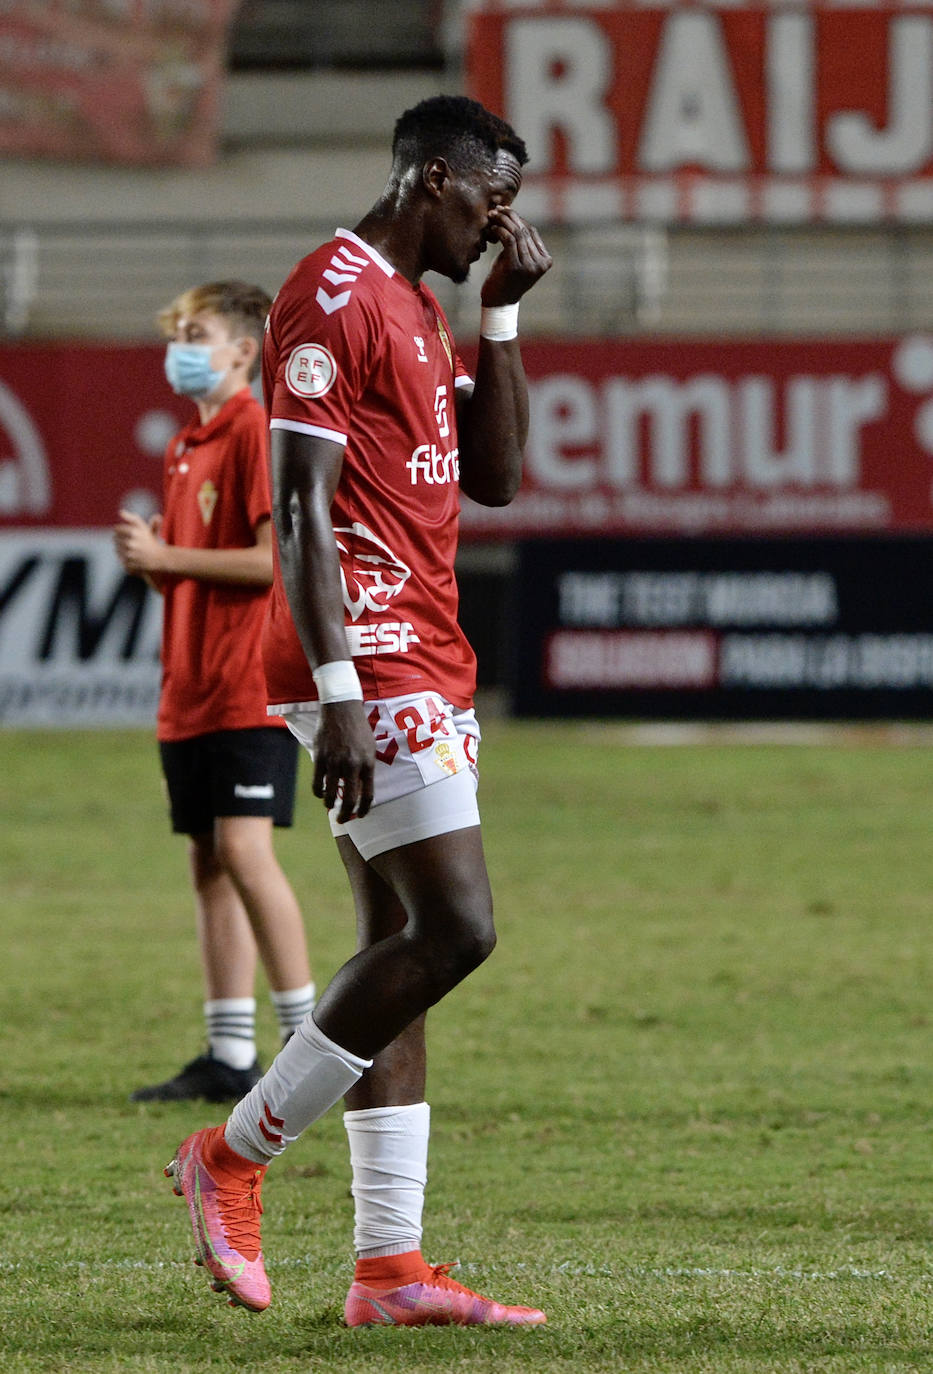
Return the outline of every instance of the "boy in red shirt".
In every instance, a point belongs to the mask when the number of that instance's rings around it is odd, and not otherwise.
[[[314,996],[300,908],[273,850],[272,826],[292,824],[298,747],[281,720],[268,718],[260,641],[273,570],[266,418],[248,386],[258,367],[269,297],[258,287],[230,280],[186,290],[159,315],[159,323],[167,336],[166,375],[174,390],[193,399],[198,413],[168,445],[164,471],[164,513],[149,522],[124,509],[115,528],[116,549],[125,568],[144,577],[163,594],[162,685],[156,728],[175,832],[188,835],[205,985],[208,1050],[164,1082],[134,1091],[133,1100],[239,1100],[262,1075],[256,1058],[254,984],[257,955],[262,959],[283,1038],[313,1009]]]

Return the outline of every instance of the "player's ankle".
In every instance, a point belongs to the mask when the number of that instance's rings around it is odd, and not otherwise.
[[[224,1128],[216,1128],[210,1139],[206,1141],[203,1152],[206,1160],[211,1165],[221,1171],[235,1176],[252,1177],[260,1165],[232,1149],[226,1139]]]
[[[356,1260],[355,1280],[373,1288],[395,1288],[419,1281],[428,1267],[422,1256],[420,1248],[400,1254],[361,1257]]]

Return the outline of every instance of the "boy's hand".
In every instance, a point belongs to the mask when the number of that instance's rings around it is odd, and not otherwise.
[[[162,516],[155,515],[148,523],[133,512],[121,509],[118,522],[114,528],[114,541],[117,554],[123,566],[128,572],[140,575],[157,574],[166,570],[165,557],[166,546],[158,536]]]

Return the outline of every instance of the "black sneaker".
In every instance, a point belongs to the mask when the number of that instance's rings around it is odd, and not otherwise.
[[[208,1052],[192,1060],[176,1076],[156,1085],[140,1088],[131,1094],[130,1101],[177,1101],[203,1099],[215,1103],[239,1101],[259,1080],[263,1072],[257,1059],[247,1070],[236,1069],[215,1058]]]

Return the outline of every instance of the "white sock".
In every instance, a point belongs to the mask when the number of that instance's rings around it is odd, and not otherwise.
[[[204,1011],[208,1040],[212,1056],[235,1069],[249,1069],[256,1059],[255,1031],[256,1000],[251,997],[206,1000],[204,1004]]]
[[[231,1149],[256,1163],[265,1163],[279,1154],[353,1086],[372,1061],[362,1059],[332,1042],[319,1029],[311,1017],[307,1017],[275,1058],[266,1074],[236,1106],[228,1119],[224,1134]]]
[[[280,1033],[283,1041],[294,1032],[304,1019],[314,1011],[316,986],[311,982],[301,987],[280,991],[270,990],[270,998],[277,1017]]]
[[[359,1257],[370,1257],[401,1254],[420,1249],[430,1123],[430,1108],[426,1102],[416,1104],[345,1112],[343,1120],[349,1138],[355,1208],[354,1244]]]

